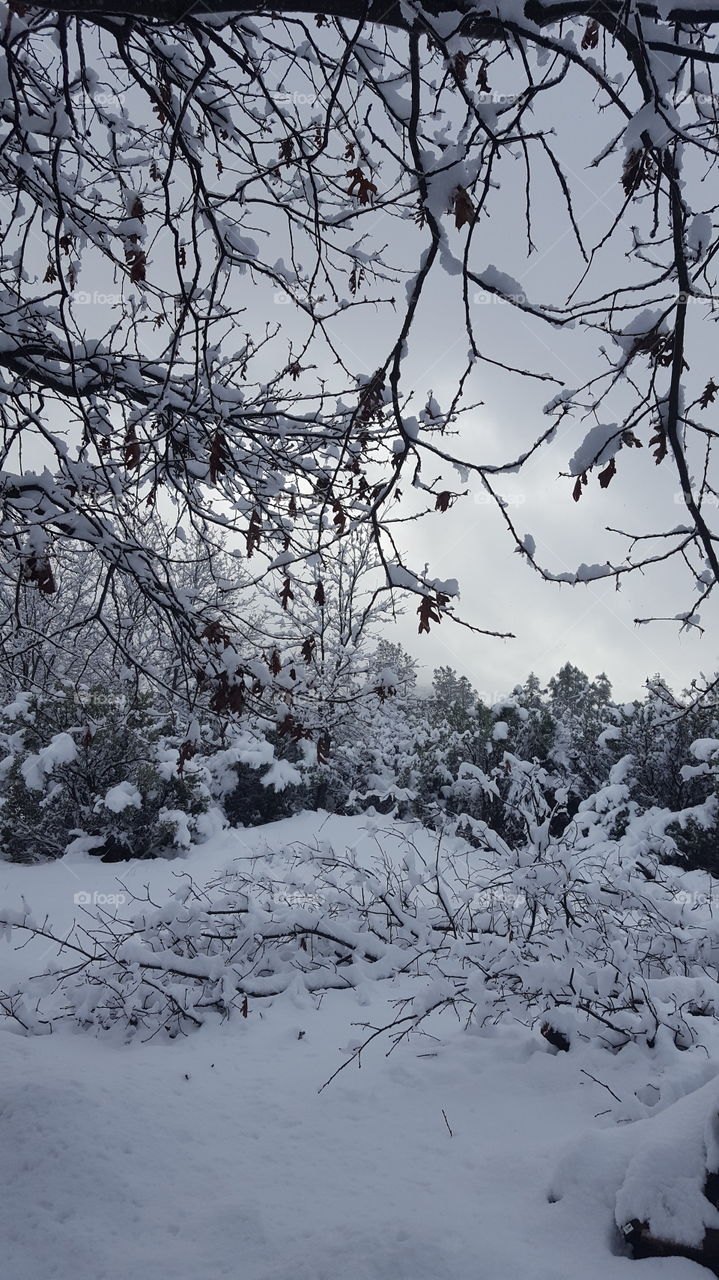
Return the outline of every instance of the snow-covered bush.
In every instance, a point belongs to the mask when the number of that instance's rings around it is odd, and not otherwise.
[[[81,847],[107,861],[155,856],[168,850],[184,848],[204,833],[209,800],[204,767],[191,758],[191,750],[174,734],[165,714],[157,711],[149,694],[66,688],[42,697],[20,695],[0,713],[0,746],[4,757],[0,762],[0,854],[9,860],[29,862],[62,855],[69,846]]]
[[[683,1051],[700,1041],[707,1018],[719,1015],[719,986],[713,976],[719,957],[719,931],[707,903],[684,891],[684,873],[662,864],[658,851],[666,815],[633,816],[621,841],[609,834],[628,791],[626,762],[620,763],[610,784],[595,794],[558,838],[551,833],[550,813],[533,816],[532,778],[524,796],[529,838],[512,847],[482,822],[474,822],[474,844],[449,833],[436,835],[396,822],[377,839],[374,854],[354,848],[292,846],[239,864],[209,885],[195,885],[189,877],[167,902],[130,902],[118,920],[96,920],[73,933],[71,954],[66,949],[48,974],[2,996],[2,1008],[25,1028],[42,1031],[55,1021],[69,1019],[83,1027],[139,1029],[149,1035],[199,1026],[212,1012],[246,1011],[255,1002],[383,982],[389,1005],[387,1025],[408,1033],[444,1009],[477,1027],[507,1019],[535,1025],[555,1044],[590,1038],[615,1051],[631,1042],[650,1049],[661,1040]],[[24,909],[0,911],[0,924],[54,936]]]
[[[712,875],[719,876],[719,738],[699,738],[690,745],[690,761],[682,764],[680,772],[683,784],[694,789],[694,793],[707,798],[695,805],[693,811],[682,815],[667,828],[667,834],[671,837],[676,850],[673,860],[690,870],[699,869],[709,871]]]
[[[286,786],[278,787],[263,785],[263,773],[247,764],[238,763],[233,767],[236,780],[234,786],[225,795],[222,807],[231,826],[251,826],[260,825],[287,817],[307,807],[306,789],[300,784],[289,782]]]

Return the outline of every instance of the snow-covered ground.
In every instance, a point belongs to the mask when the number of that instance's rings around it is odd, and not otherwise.
[[[652,1089],[661,1088],[662,1105],[716,1077],[719,1059],[692,1052],[677,1079],[676,1054],[651,1061],[631,1045],[615,1056],[593,1046],[556,1054],[536,1031],[518,1025],[471,1033],[445,1019],[441,1039],[414,1037],[393,1049],[381,1038],[321,1090],[363,1034],[359,1025],[387,1022],[387,985],[379,981],[361,992],[331,992],[322,997],[284,997],[271,1006],[251,1002],[247,1017],[209,1024],[186,1038],[130,1043],[70,1030],[26,1039],[7,1021],[0,1025],[0,1274],[7,1280],[210,1280],[688,1280],[710,1273],[683,1258],[635,1262],[626,1257],[614,1223],[615,1197],[640,1136],[655,1122],[645,1114]],[[206,880],[235,858],[317,835],[339,846],[376,839],[360,820],[303,815],[269,827],[228,832],[177,861],[111,866],[82,855],[28,868],[0,863],[0,902],[16,908],[24,895],[35,915],[66,928],[83,909],[75,894],[107,908],[110,896],[148,884],[157,897],[181,871]],[[3,985],[48,963],[37,940],[21,951],[17,934],[1,951]]]

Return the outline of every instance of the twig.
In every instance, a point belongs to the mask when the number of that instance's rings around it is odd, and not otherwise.
[[[583,1074],[609,1092],[614,1099],[621,1103],[622,1099],[606,1084],[595,1077],[585,1070],[581,1068],[581,1074]]]

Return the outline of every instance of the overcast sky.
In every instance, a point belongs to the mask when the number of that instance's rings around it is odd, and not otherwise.
[[[655,575],[654,584],[630,578],[618,593],[610,579],[573,587],[545,584],[510,548],[496,517],[492,531],[487,511],[477,510],[445,523],[449,532],[440,552],[430,536],[418,540],[432,559],[432,570],[454,572],[460,578],[462,614],[474,623],[514,631],[516,639],[503,641],[474,635],[446,620],[427,635],[419,636],[413,606],[388,633],[388,638],[399,641],[420,661],[422,682],[428,682],[434,667],[448,664],[467,677],[488,701],[497,701],[532,670],[544,682],[568,660],[592,676],[604,671],[611,680],[616,697],[627,700],[640,695],[645,678],[659,672],[677,693],[703,669],[708,675],[718,667],[715,640],[716,610],[703,612],[704,636],[695,631],[679,633],[679,622],[636,627],[632,618],[645,614],[671,593],[666,576]],[[538,550],[563,554],[560,528],[554,546],[538,538]],[[527,503],[528,517],[532,511],[531,496]]]
[[[677,693],[702,671],[710,675],[719,665],[715,642],[717,613],[711,602],[700,611],[704,634],[671,621],[637,627],[635,617],[673,616],[691,609],[698,596],[691,576],[679,562],[623,577],[619,591],[611,578],[573,587],[545,583],[514,550],[498,511],[476,490],[446,513],[412,526],[406,540],[417,568],[427,561],[431,577],[459,579],[461,617],[482,628],[514,632],[517,639],[504,641],[478,636],[447,621],[418,637],[414,603],[392,631],[422,664],[426,680],[439,663],[453,666],[489,698],[499,698],[533,670],[544,681],[569,660],[593,676],[604,670],[620,699],[640,696],[645,679],[659,672]],[[667,531],[688,519],[670,456],[657,468],[648,446],[651,430],[643,430],[643,449],[623,449],[617,459],[617,475],[608,490],[600,490],[595,472],[579,503],[573,502],[568,462],[596,420],[589,412],[584,422],[573,419],[561,427],[554,441],[515,476],[507,477],[501,487],[519,532],[535,536],[538,560],[552,573],[574,572],[581,563],[622,563],[628,541],[604,530],[608,526],[636,533]],[[514,277],[531,302],[562,303],[585,270],[550,173],[536,169],[533,235],[537,250],[528,255],[525,236],[524,168],[508,162],[501,169],[502,188],[481,233],[481,269],[492,264]],[[466,398],[483,402],[464,423],[456,450],[479,461],[499,461],[514,457],[549,424],[541,410],[556,388],[479,364]],[[500,302],[477,303],[477,329],[487,355],[524,367],[553,373],[571,388],[602,367],[601,334],[553,329]],[[620,156],[604,167],[591,167],[592,158],[603,148],[611,127],[589,108],[585,87],[580,105],[570,110],[577,81],[561,96],[565,108],[552,118],[566,175],[571,179],[577,220],[588,247],[601,240],[621,205]],[[407,364],[407,380],[415,384],[419,400],[430,388],[445,407],[468,348],[458,303],[457,278],[438,276],[417,328]],[[708,306],[689,307],[690,368],[686,373],[687,400],[699,394],[713,368],[716,331]],[[628,223],[611,246],[597,255],[584,288],[588,296],[631,281],[636,270],[626,258],[631,236]],[[625,382],[600,410],[599,421],[621,421],[628,402]],[[374,340],[370,325],[355,339],[369,369],[374,366],[365,346]],[[450,227],[450,244],[461,255],[464,232]],[[691,199],[690,171],[684,170]]]

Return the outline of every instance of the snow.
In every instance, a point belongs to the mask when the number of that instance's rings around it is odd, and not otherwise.
[[[53,736],[49,744],[38,753],[28,755],[21,765],[21,772],[27,787],[36,790],[43,790],[45,785],[45,776],[52,773],[56,765],[72,762],[77,757],[77,748],[74,740],[69,733],[63,732]]]
[[[128,1043],[65,1031],[25,1038],[1,1022],[3,1079],[0,1101],[0,1223],[7,1280],[123,1280],[140,1275],[165,1280],[462,1280],[697,1280],[707,1272],[680,1258],[631,1262],[618,1229],[627,1214],[646,1213],[661,1226],[667,1219],[659,1170],[668,1158],[687,1174],[678,1226],[694,1230],[706,1209],[697,1197],[696,1158],[711,1155],[706,1118],[716,1097],[716,1062],[703,1056],[607,1052],[581,1043],[569,1053],[556,1053],[536,1031],[517,1024],[465,1032],[457,1020],[447,1019],[439,1036],[371,1047],[323,1088],[365,1035],[361,1027],[387,1018],[387,995],[376,981],[353,991],[330,991],[320,999],[298,989],[271,1007],[249,1001],[248,1017],[209,1022],[194,1035]],[[100,902],[132,890],[165,902],[186,873],[205,883],[220,868],[298,843],[371,854],[379,841],[393,857],[400,825],[306,813],[262,828],[226,831],[174,861],[106,866],[79,849],[56,862],[32,867],[0,863],[0,903],[31,903],[35,917],[67,930],[78,912],[73,900],[79,891]],[[36,970],[45,945],[39,939],[21,951],[20,934],[3,945],[4,983]],[[413,827],[419,858],[430,856],[436,838]]]
[[[575,573],[564,572],[556,574],[547,572],[546,577],[552,581],[569,583],[573,585],[577,583],[593,581],[602,577],[611,575],[614,571],[610,563],[589,565],[582,563],[577,569]]]
[[[608,462],[616,453],[621,446],[621,431],[615,422],[610,424],[597,424],[590,430],[570,460],[569,465],[570,474],[576,476],[582,474],[594,465]]]
[[[399,564],[390,563],[387,567],[388,580],[392,586],[416,591],[420,585],[420,581],[417,576],[409,571],[403,566]]]
[[[26,718],[32,702],[32,694],[28,692],[18,692],[12,701],[2,709],[2,717],[8,719]]]
[[[488,289],[520,302],[526,302],[526,295],[520,283],[511,276],[490,264],[478,277],[479,282]]]
[[[338,994],[316,1018],[299,1008],[282,1024],[258,1024],[142,1051],[128,1071],[127,1055],[94,1042],[79,1059],[77,1041],[62,1037],[32,1042],[7,1038],[0,1164],[5,1192],[1,1209],[8,1275],[15,1280],[123,1280],[135,1274],[189,1280],[240,1276],[248,1280],[463,1280],[481,1259],[483,1280],[502,1280],[528,1273],[535,1280],[599,1280],[600,1271],[589,1270],[578,1231],[565,1242],[559,1267],[552,1263],[557,1212],[543,1197],[544,1162],[552,1146],[552,1131],[566,1102],[551,1078],[554,1061],[541,1052],[533,1090],[524,1097],[527,1045],[509,1043],[497,1063],[482,1045],[452,1066],[440,1058],[389,1063],[381,1056],[317,1094],[337,1056],[343,1000]],[[630,1264],[602,1250],[603,1280],[630,1275]],[[353,1014],[365,1018],[370,1011],[354,1006]],[[679,1280],[683,1270],[665,1271]]]
[[[627,355],[633,351],[638,339],[645,338],[656,330],[659,333],[666,333],[665,313],[657,309],[644,309],[619,333],[613,333],[614,340]]]
[[[695,216],[687,227],[686,239],[688,248],[692,251],[693,258],[697,261],[702,258],[713,238],[713,229],[711,217],[707,214],[701,214]]]
[[[597,740],[598,745],[604,746],[613,741],[619,740],[621,736],[621,730],[616,726],[609,726],[598,735]]]
[[[417,592],[428,588],[434,591],[451,597],[459,595],[459,582],[455,579],[422,579],[401,565],[394,563],[388,563],[387,568],[388,580],[392,586],[403,588]]]
[[[698,759],[702,761],[709,761],[719,750],[719,739],[711,738],[705,738],[701,739],[696,739],[690,746],[691,753]]]
[[[673,135],[673,130],[679,128],[679,121],[676,111],[664,105],[662,110],[657,110],[653,103],[647,103],[635,114],[625,130],[623,140],[628,152],[643,147],[645,135],[649,138],[652,144],[659,147],[664,147]]]
[[[288,761],[281,759],[274,761],[268,770],[262,776],[260,780],[262,785],[266,787],[272,787],[278,791],[284,790],[288,785],[299,784],[303,781],[302,773]]]
[[[459,595],[459,584],[457,579],[440,579],[436,578],[427,581],[430,588],[440,594],[443,594],[451,597]]]
[[[115,813],[119,813],[129,807],[141,808],[142,798],[137,788],[128,782],[124,782],[109,789],[102,802],[105,808]]]
[[[159,822],[171,825],[174,835],[173,843],[179,848],[189,848],[192,842],[192,828],[190,819],[187,813],[179,809],[162,808],[159,813]],[[206,818],[210,815],[198,815],[202,818]]]
[[[616,1202],[617,1221],[620,1225],[635,1220],[648,1223],[651,1233],[660,1239],[669,1239],[695,1247],[701,1244],[706,1227],[719,1228],[719,1213],[702,1194],[707,1166],[715,1172],[716,1142],[711,1133],[711,1119],[719,1114],[719,1087],[715,1078],[702,1088],[693,1092],[670,1108],[631,1157]],[[674,1193],[669,1201],[666,1196],[666,1169],[672,1168]]]

